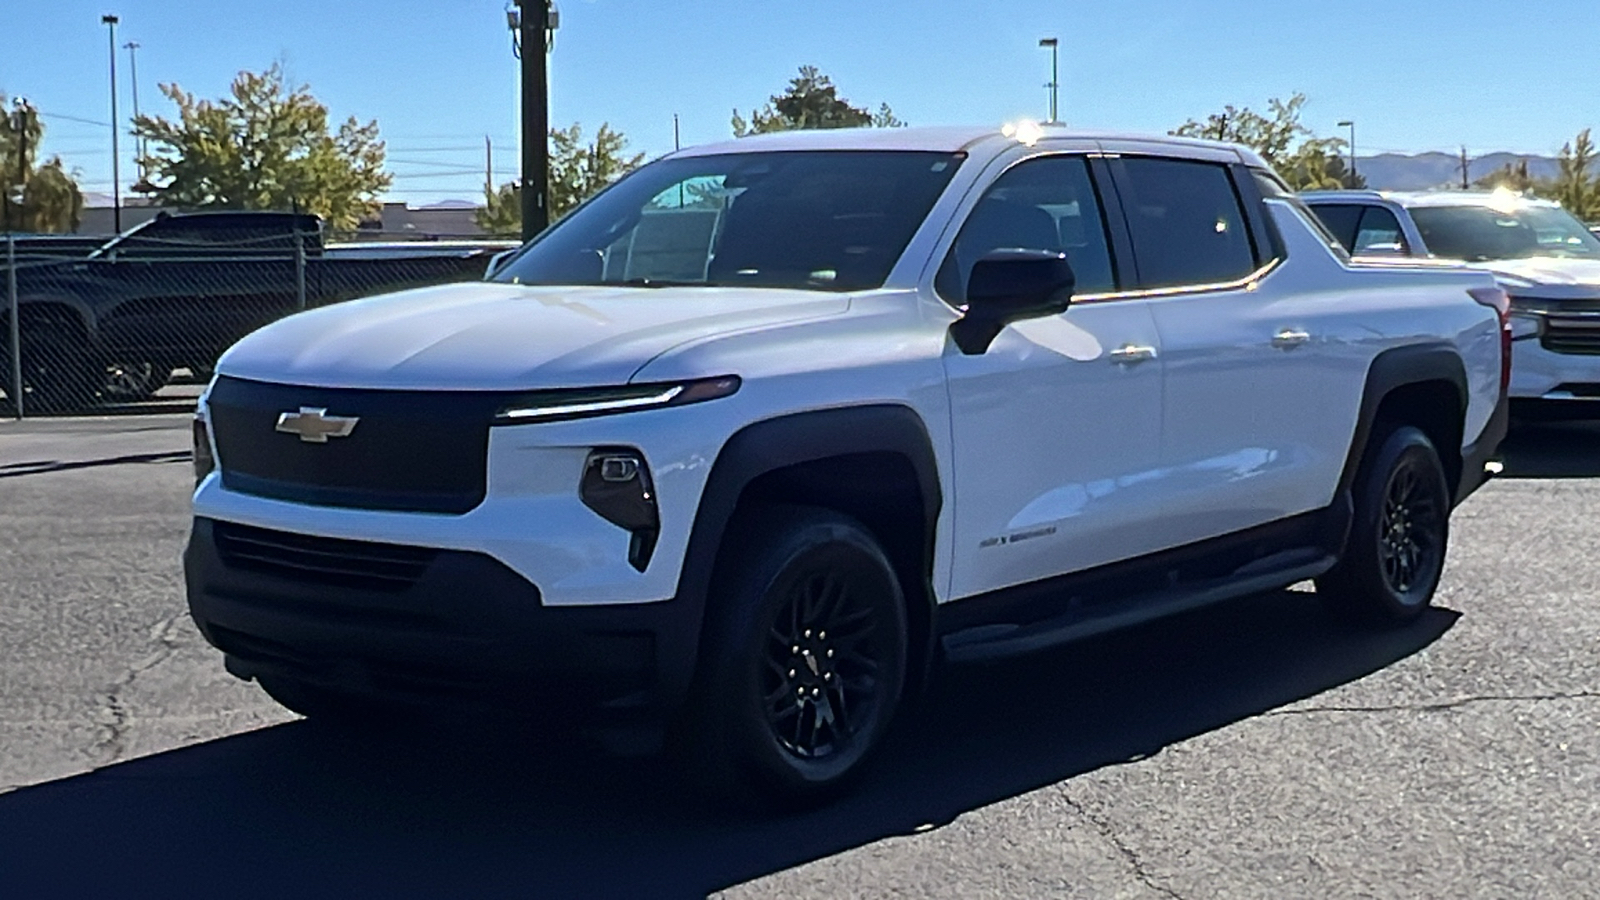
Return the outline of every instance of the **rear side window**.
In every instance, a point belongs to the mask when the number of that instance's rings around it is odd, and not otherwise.
[[[1363,212],[1356,233],[1352,252],[1357,255],[1368,253],[1403,253],[1408,249],[1399,223],[1392,211],[1380,206],[1367,206]]]
[[[1141,288],[1160,288],[1225,283],[1248,276],[1257,267],[1256,254],[1231,177],[1225,166],[1204,162],[1155,158],[1127,157],[1114,161],[1117,183],[1132,242]]]
[[[1348,252],[1356,246],[1356,237],[1364,205],[1356,204],[1319,204],[1310,206],[1317,217]]]
[[[986,254],[997,249],[1033,249],[1065,253],[1073,269],[1077,294],[1109,292],[1116,288],[1116,280],[1099,200],[1083,156],[1050,156],[1023,161],[997,178],[969,215],[936,277],[935,288],[942,297],[959,304],[965,301],[965,290],[973,265]]]

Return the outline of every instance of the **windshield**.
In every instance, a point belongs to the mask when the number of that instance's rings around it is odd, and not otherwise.
[[[1429,251],[1437,256],[1474,262],[1547,256],[1556,257],[1600,259],[1600,241],[1566,211],[1556,207],[1527,206],[1511,210],[1501,210],[1483,206],[1453,206],[1449,207],[1414,207],[1409,211]]]
[[[879,288],[963,158],[964,154],[899,151],[794,151],[743,153],[660,160],[635,171],[562,220],[494,275],[494,281],[543,285],[601,284],[646,287],[680,285],[777,287],[829,291],[849,291]]]

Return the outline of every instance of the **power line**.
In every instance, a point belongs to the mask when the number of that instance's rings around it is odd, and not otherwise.
[[[111,127],[111,123],[103,121],[80,117],[71,115],[38,111],[38,115],[42,117],[62,120],[103,127]]]

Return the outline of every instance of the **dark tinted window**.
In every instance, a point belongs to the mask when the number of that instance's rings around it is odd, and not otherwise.
[[[1381,206],[1367,206],[1362,214],[1351,251],[1355,254],[1376,253],[1398,254],[1406,252],[1407,248],[1399,222],[1391,211]]]
[[[974,263],[992,250],[1016,248],[1066,252],[1076,277],[1076,294],[1114,291],[1116,283],[1100,205],[1083,157],[1054,156],[1025,161],[1007,171],[991,186],[967,218],[937,278],[936,289],[949,300],[964,303],[966,286]]]
[[[1255,253],[1229,172],[1223,165],[1183,160],[1129,157],[1114,161],[1124,213],[1127,219],[1142,287],[1152,288],[1222,283],[1242,278],[1256,269]]]
[[[1348,251],[1353,250],[1357,232],[1364,208],[1362,204],[1323,204],[1319,203],[1311,206],[1315,214],[1342,246]]]
[[[1438,257],[1475,261],[1551,256],[1569,258],[1600,259],[1600,242],[1565,210],[1551,206],[1525,205],[1502,209],[1474,205],[1445,207],[1412,207],[1410,214],[1429,252]]]
[[[739,153],[660,160],[635,171],[566,217],[493,276],[496,281],[530,284],[611,284],[646,287],[676,284],[773,287],[836,291],[879,288],[964,157],[953,153],[885,151],[791,151]]]

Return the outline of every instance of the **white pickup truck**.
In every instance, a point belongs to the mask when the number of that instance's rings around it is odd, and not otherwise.
[[[1429,605],[1444,562],[1451,509],[1480,484],[1505,427],[1506,297],[1486,272],[1355,266],[1255,154],[1224,144],[1028,127],[813,131],[755,137],[674,153],[629,175],[540,235],[486,281],[401,292],[299,314],[252,333],[223,356],[197,414],[195,518],[185,561],[192,617],[235,675],[254,680],[291,709],[339,721],[404,700],[572,715],[617,747],[647,748],[671,729],[696,766],[759,797],[804,801],[826,795],[856,773],[933,664],[1030,651],[1206,603],[1310,580],[1336,613],[1380,623],[1407,620]]]
[[[1422,192],[1333,191],[1303,193],[1302,197],[1346,249],[1357,256],[1455,261],[1493,273],[1510,297],[1514,365],[1509,390],[1514,412],[1533,416],[1600,417],[1600,240],[1559,204],[1502,190],[1491,192],[1440,191]]]

